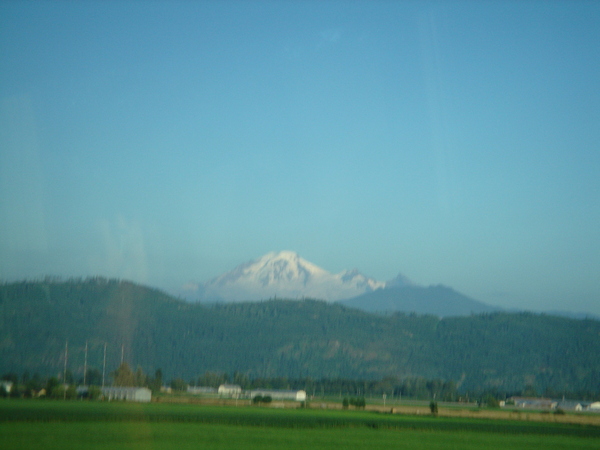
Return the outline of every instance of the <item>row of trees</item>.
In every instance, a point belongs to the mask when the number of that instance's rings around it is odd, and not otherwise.
[[[252,398],[253,405],[254,404],[259,404],[263,403],[264,404],[268,404],[272,402],[272,397],[268,395],[264,396],[258,395]]]
[[[146,387],[157,393],[166,385],[177,391],[186,391],[188,386],[202,386],[218,388],[222,384],[238,384],[243,390],[262,389],[305,390],[313,398],[336,395],[343,399],[342,403],[345,408],[352,406],[359,408],[364,407],[365,398],[385,397],[391,400],[412,399],[439,401],[469,401],[492,407],[498,405],[498,401],[514,396],[535,397],[541,395],[551,398],[562,396],[555,392],[537,392],[532,385],[526,386],[523,390],[510,392],[489,389],[484,391],[463,392],[459,394],[454,381],[432,380],[416,377],[408,377],[403,379],[390,377],[380,380],[322,379],[317,380],[309,377],[296,379],[284,377],[264,378],[250,378],[241,372],[235,372],[231,376],[225,372],[206,372],[202,375],[187,382],[180,378],[175,378],[166,383],[161,369],[157,369],[153,376],[146,375],[139,365],[135,371],[124,361],[115,371],[109,373],[107,385],[127,387],[131,386]],[[76,386],[83,384],[83,379],[75,379],[70,371],[60,377],[53,376],[45,378],[36,373],[32,376],[25,371],[20,378],[16,373],[6,373],[0,379],[13,383],[9,393],[0,385],[0,396],[29,397],[43,395],[49,398],[63,398],[68,399],[77,397]],[[101,396],[102,374],[96,369],[92,368],[86,373],[87,396],[93,399]],[[573,391],[566,397],[584,400],[592,400],[598,398]],[[262,404],[269,399],[258,399]]]
[[[277,377],[269,378],[262,377],[251,378],[241,372],[234,372],[233,377],[224,372],[207,372],[197,378],[190,380],[190,385],[216,387],[228,383],[240,385],[243,389],[248,390],[260,388],[305,390],[309,395],[318,396],[337,394],[341,396],[372,397],[380,397],[384,394],[392,398],[412,398],[425,399],[436,398],[443,401],[454,401],[459,398],[456,382],[437,379],[429,380],[419,377],[407,377],[402,379],[393,377],[389,377],[378,380],[357,380],[340,378],[330,379],[314,379],[310,377],[300,378]]]
[[[100,396],[103,379],[101,372],[91,367],[86,373],[85,378],[76,379],[68,369],[61,377],[52,376],[45,378],[36,373],[31,377],[27,371],[20,377],[14,373],[5,373],[0,380],[11,382],[10,393],[5,386],[0,387],[0,396],[27,397],[45,396],[51,398],[57,398],[72,399],[77,397],[77,386],[85,384],[88,388],[87,396],[93,399]],[[158,369],[153,377],[147,376],[139,366],[134,372],[127,363],[123,362],[117,369],[109,374],[110,381],[105,379],[107,385],[126,387],[136,386],[141,387],[147,387],[156,392],[160,390],[163,384],[162,370]]]
[[[10,381],[12,384],[10,388],[5,385],[0,386],[0,397],[19,397],[23,398],[42,397],[57,399],[74,399],[78,397],[77,387],[76,384],[67,384],[63,383],[56,377],[52,377],[43,379],[36,375],[25,383],[21,383],[11,374],[5,374],[2,379],[5,381]],[[89,386],[86,396],[91,399],[98,399],[101,395],[101,389],[97,386]]]
[[[146,375],[140,367],[138,366],[135,372],[130,368],[129,363],[124,362],[118,367],[119,368],[110,374],[113,379],[113,385],[115,386],[128,387],[133,386],[150,388],[153,392],[159,392],[163,384],[163,375],[161,369],[157,369],[153,377]]]
[[[309,396],[315,397],[336,395],[342,398],[376,398],[381,398],[384,394],[389,399],[413,399],[443,401],[459,401],[476,402],[489,406],[496,406],[499,400],[503,400],[512,396],[534,397],[541,396],[552,398],[566,397],[584,400],[593,400],[599,397],[593,393],[584,391],[560,392],[548,389],[538,390],[532,384],[526,385],[523,389],[507,390],[501,389],[459,390],[456,382],[438,379],[428,379],[421,377],[388,377],[378,380],[362,380],[339,378],[330,378],[314,379],[310,377],[300,378],[276,377],[269,378],[263,377],[252,378],[240,372],[235,372],[231,375],[225,372],[216,372],[208,371],[186,383],[180,378],[170,382],[173,389],[185,390],[189,386],[204,386],[217,388],[221,384],[238,384],[245,390],[265,388],[266,389],[305,390]]]
[[[343,409],[348,409],[350,405],[351,406],[355,407],[357,409],[365,409],[366,403],[366,401],[364,397],[354,398],[356,397],[347,398],[349,397],[344,397],[342,404]]]

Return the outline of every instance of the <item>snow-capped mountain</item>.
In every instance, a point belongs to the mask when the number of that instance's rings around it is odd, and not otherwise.
[[[290,251],[270,252],[256,260],[239,265],[231,271],[221,275],[207,282],[202,286],[201,299],[206,300],[235,301],[249,301],[273,298],[277,297],[293,299],[305,297],[333,301],[353,297],[385,287],[385,282],[378,281],[361,274],[356,269],[333,274],[307,261],[294,252]]]
[[[291,251],[270,252],[260,258],[243,264],[199,286],[194,287],[196,299],[209,302],[218,301],[228,302],[265,300],[275,298],[295,299],[310,298],[331,301],[338,301],[343,305],[371,312],[389,313],[395,311],[414,312],[420,314],[432,314],[440,316],[456,316],[495,311],[500,309],[475,300],[448,287],[440,285],[426,287],[417,285],[401,274],[389,281],[383,282],[365,276],[356,269],[343,271],[337,274],[333,274],[300,257],[297,253]]]

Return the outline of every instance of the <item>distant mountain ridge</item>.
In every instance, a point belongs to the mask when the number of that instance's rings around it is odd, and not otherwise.
[[[333,274],[302,258],[297,253],[291,251],[271,252],[257,259],[240,265],[231,270],[203,284],[199,292],[201,301],[247,301],[262,300],[272,298],[314,298],[329,301],[335,301],[352,297],[379,289],[384,288],[386,283],[375,280],[360,273],[357,269],[344,271],[337,274]]]
[[[354,298],[340,301],[343,305],[360,309],[367,312],[386,313],[401,311],[411,313],[436,315],[440,317],[459,316],[474,314],[497,312],[501,309],[470,298],[448,287],[441,285],[425,287],[411,285],[393,286],[363,294]]]

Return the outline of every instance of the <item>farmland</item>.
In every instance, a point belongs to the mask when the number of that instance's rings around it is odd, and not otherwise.
[[[87,448],[100,449],[151,448],[155,449],[186,448],[312,448],[361,448],[383,445],[395,448],[450,448],[473,449],[509,446],[513,449],[593,448],[600,439],[600,426],[519,420],[440,417],[377,413],[372,411],[349,411],[310,409],[283,409],[256,407],[205,406],[185,404],[141,404],[97,402],[23,401],[8,400],[0,402],[0,449],[31,448]]]

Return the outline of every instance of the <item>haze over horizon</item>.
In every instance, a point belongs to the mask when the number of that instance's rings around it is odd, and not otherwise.
[[[475,299],[505,308],[582,311],[600,315],[600,32],[600,2],[366,2],[281,2],[259,1],[197,2],[0,2],[0,279],[9,281],[48,275],[117,277],[173,291],[190,282],[204,282],[271,251],[290,250],[332,273],[355,268],[376,280],[389,280],[401,273],[419,285],[444,284]]]

